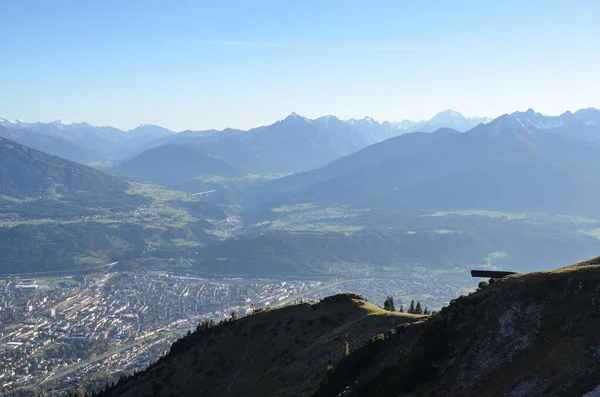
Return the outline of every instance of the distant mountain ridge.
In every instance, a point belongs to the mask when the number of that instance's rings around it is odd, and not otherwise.
[[[590,198],[596,192],[600,193],[600,153],[598,125],[593,124],[597,111],[584,112],[584,121],[571,113],[551,118],[531,111],[503,115],[486,124],[481,124],[464,133],[449,129],[441,129],[433,133],[417,133],[405,134],[367,147],[358,152],[339,159],[319,169],[286,177],[247,192],[247,202],[276,207],[296,203],[313,202],[331,205],[350,204],[364,208],[404,208],[404,210],[417,211],[451,208],[455,209],[490,208],[514,211],[546,211],[552,213],[584,213],[600,215],[600,211]]]
[[[222,159],[209,155],[197,147],[172,144],[168,144],[145,151],[114,168],[111,171],[140,179],[150,179],[165,184],[182,182],[203,175],[215,175],[227,177],[234,177],[240,175],[239,171]]]
[[[49,154],[80,163],[97,162],[105,161],[105,156],[95,150],[80,146],[69,140],[62,138],[27,130],[22,130],[0,126],[0,137],[8,139],[26,146]]]
[[[39,139],[55,139],[53,149],[48,152],[85,164],[105,161],[110,158],[117,157],[122,153],[127,153],[150,141],[176,133],[160,126],[142,125],[127,132],[114,127],[106,126],[101,127],[85,123],[72,123],[60,120],[48,123],[37,122],[29,123],[19,120],[14,121],[0,118],[0,126],[12,130],[10,138],[20,143],[43,150],[46,148],[31,139],[31,133],[38,134]],[[64,154],[77,149],[80,153],[69,155]]]
[[[0,194],[12,197],[20,197],[54,195],[58,196],[70,193],[88,192],[97,195],[113,195],[122,193],[128,188],[128,184],[123,180],[107,174],[93,168],[85,166],[26,147],[5,138],[0,138]]]
[[[157,125],[144,124],[127,131],[112,126],[95,126],[88,123],[73,123],[61,120],[46,123],[42,122],[29,122],[0,118],[0,126],[17,131],[29,131],[60,139],[69,150],[73,144],[94,153],[85,153],[69,158],[82,163],[91,163],[113,158],[124,159],[161,145],[172,143],[186,143],[214,135],[229,136],[231,132],[257,132],[270,126],[265,126],[247,130],[239,130],[228,128],[221,130],[186,130],[179,133]],[[284,119],[274,123],[271,127],[283,121],[297,118],[325,129],[329,128],[332,120],[336,120],[335,124],[343,124],[356,130],[362,137],[362,146],[378,142],[403,133],[416,131],[431,132],[441,127],[453,128],[463,132],[488,118],[466,118],[456,111],[446,110],[435,115],[431,120],[418,122],[407,120],[400,122],[385,122],[380,123],[369,117],[359,120],[353,119],[345,121],[333,116],[325,116],[312,120],[293,113]],[[13,132],[11,139],[33,147],[37,145]],[[56,149],[59,154],[65,149]]]
[[[88,165],[113,164],[133,157],[147,150],[170,144],[192,145],[200,147],[207,153],[224,159],[242,172],[259,173],[292,173],[314,169],[373,144],[411,132],[433,132],[442,128],[465,132],[481,124],[489,124],[491,120],[485,117],[466,117],[456,111],[448,109],[434,115],[431,119],[422,121],[380,122],[372,118],[342,120],[332,115],[309,119],[294,113],[272,124],[247,130],[232,129],[197,131],[187,130],[179,133],[159,126],[143,124],[129,131],[124,131],[110,126],[100,127],[84,123],[71,123],[59,120],[50,123],[15,121],[0,118],[0,127],[8,128],[1,135],[20,143]],[[507,115],[517,124],[522,124],[526,130],[551,129],[556,133],[590,141],[600,141],[600,111],[592,107],[572,112],[566,112],[559,116],[545,116],[530,110]]]

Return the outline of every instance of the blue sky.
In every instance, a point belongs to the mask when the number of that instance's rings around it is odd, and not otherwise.
[[[28,121],[61,119],[132,128],[142,123],[158,124],[176,130],[234,127],[245,128],[271,123],[294,111],[311,118],[331,113],[341,118],[372,116],[379,120],[426,119],[442,109],[453,108],[468,116],[494,116],[531,107],[547,115],[600,104],[600,1],[445,1],[329,1],[325,0],[231,1],[59,1],[0,0],[0,117],[19,118]]]

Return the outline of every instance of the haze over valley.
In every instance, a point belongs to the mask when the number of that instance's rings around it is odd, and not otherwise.
[[[423,2],[299,2],[106,2],[9,2],[0,12],[0,46],[5,57],[0,68],[0,397],[229,397],[516,396],[600,397],[599,322],[600,230],[600,113],[597,44],[599,3]]]
[[[476,285],[467,272],[476,268],[521,271],[548,269],[593,256],[600,249],[600,214],[594,198],[600,193],[600,111],[590,108],[553,117],[531,111],[514,112],[460,131],[437,123],[418,123],[425,131],[410,131],[368,119],[342,121],[330,116],[312,120],[293,114],[269,126],[248,131],[237,130],[174,133],[158,127],[140,127],[136,132],[63,123],[9,123],[0,139],[2,158],[0,271],[3,277],[3,350],[11,357],[11,350],[28,357],[54,357],[54,350],[82,335],[96,341],[89,347],[95,354],[28,359],[4,366],[5,387],[23,393],[43,387],[88,387],[91,378],[99,388],[119,372],[105,370],[116,365],[119,371],[142,370],[183,331],[205,318],[226,319],[231,312],[252,313],[257,308],[318,299],[344,291],[359,293],[375,303],[394,295],[397,304],[407,308],[412,299],[435,311]],[[90,166],[55,156],[78,145],[72,153],[86,156],[98,142],[107,142],[101,162],[88,158]],[[441,112],[449,126],[464,125],[465,120],[458,112]],[[172,298],[155,294],[165,288],[173,294]],[[122,352],[115,356],[101,355],[105,350]]]

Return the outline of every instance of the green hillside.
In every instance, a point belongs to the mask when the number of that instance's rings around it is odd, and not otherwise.
[[[420,321],[424,316],[387,312],[356,295],[346,294],[328,298],[318,303],[304,303],[262,312],[211,328],[201,329],[179,340],[172,346],[169,354],[147,369],[102,396],[214,396],[225,395],[280,396],[309,396],[316,390],[328,371],[336,365],[343,356],[347,341],[350,351],[357,349],[371,338],[396,326]]]
[[[238,170],[222,158],[210,155],[197,147],[171,144],[147,150],[117,166],[113,171],[122,174],[144,180],[149,180],[171,185],[184,182],[202,176],[235,177],[241,175]]]
[[[519,274],[481,284],[477,292],[457,298],[439,312],[427,317],[387,312],[352,294],[337,295],[316,303],[294,305],[264,312],[214,326],[207,324],[199,326],[197,331],[177,341],[171,348],[170,353],[144,371],[122,381],[99,396],[232,396],[236,395],[285,396],[517,396],[585,396],[600,384],[600,362],[598,355],[600,316],[598,285],[600,281],[600,257],[590,261],[548,272]]]
[[[14,197],[43,196],[60,196],[65,194],[108,195],[120,194],[129,186],[124,180],[106,174],[98,170],[34,150],[4,138],[0,138],[0,194]]]

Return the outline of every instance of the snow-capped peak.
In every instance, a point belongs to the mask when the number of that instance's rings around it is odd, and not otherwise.
[[[6,126],[13,125],[26,124],[28,123],[24,121],[19,119],[14,120],[2,118],[0,118],[0,125]]]
[[[373,118],[369,116],[365,116],[364,118],[360,119],[358,119],[352,118],[347,121],[348,122],[351,124],[371,125],[375,124],[379,124],[380,123]]]
[[[285,120],[305,120],[306,118],[294,112],[293,111],[290,115],[285,118]]]
[[[432,119],[447,118],[464,118],[464,116],[459,112],[455,111],[451,109],[446,109],[436,114]]]
[[[377,121],[371,117],[369,116],[367,116],[363,118],[363,121],[367,122],[368,124],[372,124],[377,123]]]
[[[54,121],[53,120],[52,124],[62,126],[67,126],[72,124],[71,122],[64,120],[59,119]]]
[[[510,115],[521,125],[528,130],[532,128],[539,129],[548,129],[560,127],[569,122],[572,115],[564,113],[560,116],[547,116],[537,112],[530,108],[524,112],[514,112]]]

